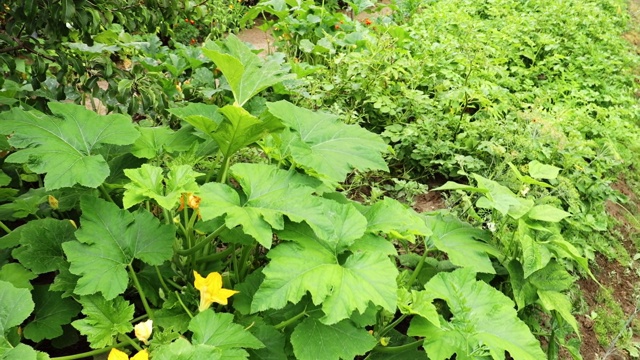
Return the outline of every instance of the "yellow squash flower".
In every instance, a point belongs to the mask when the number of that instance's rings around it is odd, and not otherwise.
[[[139,323],[134,326],[135,337],[146,345],[148,345],[148,339],[151,338],[153,321],[149,319],[148,321],[142,322]]]
[[[195,279],[194,284],[195,288],[200,291],[200,300],[199,311],[201,312],[207,310],[211,305],[214,302],[224,305],[228,305],[228,298],[239,292],[237,291],[222,288],[222,276],[217,272],[212,272],[205,278],[195,271],[194,274]]]
[[[107,360],[149,360],[149,356],[147,350],[142,350],[137,353],[137,354],[130,358],[129,357],[126,353],[115,348],[113,348],[110,352]]]

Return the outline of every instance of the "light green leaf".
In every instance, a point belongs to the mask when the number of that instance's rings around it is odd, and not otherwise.
[[[537,205],[530,209],[527,215],[531,219],[550,222],[558,222],[567,217],[571,216],[571,214],[555,207],[550,205]]]
[[[169,142],[174,132],[169,127],[141,127],[137,129],[140,132],[141,136],[136,140],[131,149],[132,154],[139,158],[152,159],[162,154],[163,148],[164,145]]]
[[[508,164],[520,182],[527,184],[540,186],[548,188],[552,188],[552,186],[544,182],[543,182],[536,180],[529,176],[522,175],[515,165],[511,164],[513,163],[508,163]]]
[[[411,290],[411,292],[404,288],[398,289],[399,296],[398,307],[402,314],[418,315],[432,323],[435,327],[440,327],[440,321],[437,309],[433,303],[434,297],[425,291],[421,291]]]
[[[0,134],[12,135],[9,141],[12,146],[21,149],[7,157],[6,162],[26,163],[31,170],[39,174],[47,173],[44,180],[46,190],[68,187],[78,184],[93,188],[99,187],[109,174],[109,167],[103,156],[96,152],[102,144],[127,145],[132,144],[139,136],[129,117],[119,114],[101,116],[78,105],[65,103],[50,102],[48,106],[55,116],[49,116],[36,111],[25,111],[14,108],[10,111],[0,114]]]
[[[39,342],[45,339],[53,339],[63,334],[62,326],[70,323],[71,319],[75,317],[80,311],[81,307],[73,298],[61,298],[62,293],[50,291],[49,286],[36,286],[33,292],[35,307],[34,317],[27,325],[24,329],[24,337],[35,342]]]
[[[133,326],[130,322],[133,320],[134,306],[121,297],[116,297],[108,301],[100,295],[92,295],[88,296],[82,296],[78,300],[82,306],[82,313],[87,317],[75,321],[70,324],[82,334],[86,336],[92,348],[99,349],[113,344],[114,338],[120,334],[125,334],[133,330]]]
[[[228,313],[217,313],[210,309],[198,314],[189,322],[189,330],[193,332],[193,336],[192,341],[194,345],[211,345],[222,349],[245,348],[252,348],[256,349],[265,347],[260,341],[242,326],[238,324],[233,323],[233,315]]]
[[[387,256],[376,253],[358,253],[350,255],[341,263],[335,253],[313,239],[300,238],[294,243],[281,243],[267,254],[272,260],[263,271],[265,278],[254,297],[251,309],[254,312],[270,309],[281,309],[289,302],[296,303],[309,291],[315,304],[321,304],[325,316],[320,320],[326,324],[334,324],[350,316],[356,310],[364,314],[370,302],[392,312],[396,310],[397,288],[395,278],[399,272]]]
[[[355,253],[360,252],[376,252],[385,255],[397,256],[398,254],[393,242],[383,237],[369,233],[364,235],[363,237],[355,241],[349,248],[349,250]]]
[[[215,360],[222,359],[222,350],[210,345],[193,345],[186,339],[182,337],[168,345],[159,346],[152,354],[154,360]]]
[[[535,160],[528,163],[529,169],[529,173],[533,178],[548,179],[556,179],[561,169],[554,166],[548,165],[543,164]]]
[[[277,232],[279,238],[282,239],[295,241],[300,238],[313,239],[324,245],[329,249],[336,254],[341,253],[353,244],[364,235],[367,224],[366,219],[357,211],[355,207],[349,204],[341,204],[330,200],[322,199],[318,199],[324,210],[326,215],[334,225],[333,233],[327,233],[325,237],[319,238],[308,225],[300,223],[287,225],[285,229]]]
[[[21,343],[14,347],[9,346],[5,347],[0,344],[0,359],[3,360],[47,360],[51,358],[45,353],[36,351],[30,346]],[[0,341],[4,340],[0,336]]]
[[[196,182],[196,177],[203,174],[193,171],[191,166],[187,165],[175,166],[171,167],[165,178],[163,175],[163,168],[145,164],[140,168],[136,169],[125,169],[124,172],[127,177],[131,179],[131,183],[125,184],[125,192],[123,198],[123,206],[125,209],[149,199],[155,200],[159,205],[165,209],[170,210],[176,207],[180,200],[181,194],[187,192],[192,193],[197,192],[199,188]]]
[[[417,214],[414,210],[391,198],[385,198],[369,207],[360,207],[361,211],[368,221],[367,231],[374,234],[381,233],[396,238],[404,239],[413,242],[416,236],[429,236],[432,231],[426,226],[422,217]]]
[[[190,124],[195,128],[210,136],[213,134],[224,119],[217,106],[198,103],[188,103],[185,107],[169,109],[168,111],[174,115]]]
[[[10,184],[11,180],[12,180],[10,176],[5,173],[4,171],[0,170],[0,186],[6,186]]]
[[[20,239],[21,246],[14,250],[11,254],[23,265],[37,274],[59,270],[66,262],[62,247],[62,243],[74,240],[75,227],[67,220],[58,220],[49,218],[30,221],[22,227]]]
[[[476,205],[482,208],[490,208],[498,210],[503,215],[508,215],[515,219],[518,219],[526,214],[534,205],[533,200],[521,198],[517,196],[510,190],[506,187],[492,180],[487,179],[479,175],[475,174],[473,175],[477,182],[479,188],[487,189],[488,191],[485,196],[480,198]]]
[[[213,60],[222,73],[225,77],[231,88],[236,103],[240,106],[244,105],[249,99],[263,90],[282,81],[294,77],[289,75],[287,69],[282,66],[280,62],[274,58],[265,61],[256,55],[241,41],[235,35],[231,34],[226,38],[221,47],[212,42],[208,42],[203,49],[204,55]]]
[[[8,282],[0,281],[0,336],[10,329],[21,324],[32,312],[35,306],[29,290],[16,288],[15,286]]]
[[[476,280],[476,273],[467,267],[448,273],[440,273],[433,277],[425,286],[425,292],[437,299],[446,300],[453,317],[451,322],[441,321],[443,327],[439,329],[420,317],[413,318],[407,335],[425,337],[424,347],[431,360],[444,360],[454,353],[458,354],[458,358],[471,358],[471,352],[485,345],[494,359],[504,359],[505,350],[516,360],[537,360],[546,358],[539,343],[525,323],[518,318],[513,302],[503,294],[486,283]]]
[[[355,358],[359,355],[363,355],[373,348],[376,344],[376,339],[365,330],[356,328],[347,320],[331,325],[326,325],[313,318],[307,318],[296,327],[291,335],[291,341],[296,359],[303,360],[313,360],[321,358],[326,359],[336,359],[351,360]]]
[[[296,133],[289,133],[288,138],[283,134],[284,141],[281,151],[283,156],[291,156],[295,162],[311,174],[317,174],[320,178],[335,182],[343,181],[348,173],[355,169],[362,170],[380,170],[389,171],[382,155],[387,149],[387,145],[381,137],[366,130],[356,125],[348,125],[338,120],[336,116],[327,113],[317,112],[298,107],[286,101],[281,101],[274,103],[268,103],[267,107],[272,115],[282,120],[282,122]]]
[[[10,283],[17,288],[27,289],[29,290],[34,289],[30,281],[38,277],[33,272],[28,270],[19,263],[8,263],[3,265],[0,269],[0,281],[4,281]]]
[[[101,292],[106,299],[112,299],[126,290],[129,278],[125,268],[137,258],[151,265],[159,265],[173,256],[172,246],[175,236],[175,227],[168,225],[161,225],[158,219],[144,209],[134,213],[119,209],[116,205],[98,198],[84,197],[81,202],[82,215],[80,220],[81,226],[75,235],[80,242],[65,242],[62,246],[70,264],[70,272],[80,276],[75,291],[79,295],[87,295]]]
[[[438,250],[446,252],[450,261],[455,265],[462,267],[468,267],[477,272],[495,274],[495,270],[488,255],[492,255],[498,258],[502,256],[501,252],[497,249],[489,244],[480,240],[488,241],[491,234],[481,229],[477,229],[468,224],[463,222],[452,216],[445,216],[438,214],[434,216],[425,216],[425,222],[432,232],[430,239]]]
[[[244,147],[254,143],[268,134],[282,128],[282,124],[277,119],[270,117],[263,120],[257,118],[241,107],[233,105],[227,105],[219,110],[226,118],[220,125],[215,132],[211,135],[218,144],[222,153],[225,157],[229,157],[237,151]]]
[[[438,191],[453,190],[457,190],[482,193],[487,193],[489,189],[485,189],[472,186],[468,185],[460,184],[452,181],[448,181],[443,185],[434,189],[432,189]]]
[[[269,248],[272,242],[272,229],[280,230],[284,228],[284,214],[293,222],[306,221],[320,238],[327,238],[336,231],[330,217],[326,216],[324,205],[321,199],[311,195],[318,184],[316,180],[294,172],[281,170],[271,165],[257,164],[244,164],[240,163],[232,166],[230,170],[232,175],[241,186],[246,196],[246,201],[241,202],[239,194],[232,188],[226,185],[218,183],[209,183],[202,186],[200,190],[201,201],[200,209],[203,220],[210,220],[226,214],[225,223],[229,229],[241,225],[245,233],[252,236],[262,245]]]
[[[568,296],[556,291],[550,291],[538,290],[538,294],[541,304],[547,311],[551,311],[555,310],[573,329],[576,334],[580,337],[580,333],[578,324],[575,318],[572,314],[572,304]]]

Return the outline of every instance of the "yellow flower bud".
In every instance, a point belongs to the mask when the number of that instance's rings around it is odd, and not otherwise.
[[[59,206],[59,202],[54,196],[50,195],[48,195],[48,202],[50,206],[53,210],[57,210]]]
[[[142,322],[139,323],[134,326],[135,337],[146,345],[148,345],[148,339],[151,337],[153,328],[152,329],[153,322],[150,318],[148,321]]]

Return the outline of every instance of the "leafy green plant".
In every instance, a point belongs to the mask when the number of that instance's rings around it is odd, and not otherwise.
[[[260,92],[290,77],[277,62],[261,59],[232,35],[221,44],[207,44],[202,51],[223,73],[232,103],[221,107],[196,103],[170,111],[184,122],[179,129],[134,126],[123,114],[100,116],[75,104],[49,103],[50,115],[17,107],[0,114],[0,133],[7,135],[11,153],[3,162],[4,186],[15,187],[15,194],[4,205],[2,228],[9,233],[0,240],[3,257],[0,278],[5,309],[0,311],[3,339],[0,354],[28,359],[49,359],[42,346],[30,347],[28,342],[60,341],[79,334],[92,350],[58,357],[66,359],[109,352],[124,357],[128,351],[155,359],[285,357],[311,359],[322,353],[325,358],[345,359],[376,352],[403,352],[410,336],[433,338],[443,323],[430,295],[438,278],[451,277],[484,289],[479,293],[438,296],[449,302],[491,301],[499,292],[476,280],[476,271],[495,273],[488,256],[501,256],[481,239],[485,235],[460,222],[451,229],[445,219],[433,216],[429,221],[391,198],[363,206],[346,198],[335,190],[351,171],[388,170],[382,156],[388,148],[381,138],[355,125],[340,123],[335,116],[306,110],[286,101],[268,102],[251,112],[244,108]],[[500,320],[518,329],[518,336],[485,344],[494,357],[506,348],[515,359],[526,359],[542,350],[506,300],[500,305],[510,315]],[[446,251],[454,265],[467,267],[460,259],[471,254],[481,261],[466,269],[436,275],[424,287],[420,281],[429,251]],[[425,250],[415,265],[400,272],[395,264],[396,248],[420,241]],[[258,146],[268,161],[260,163],[234,162],[241,149]],[[396,344],[385,336],[408,316],[413,316],[411,331]],[[35,175],[41,187],[25,190],[18,180],[20,171]],[[400,302],[412,289],[423,302]],[[449,350],[463,356],[468,349],[455,346]],[[441,354],[424,343],[429,357]],[[450,239],[458,243],[444,242],[446,228]],[[425,341],[414,339],[413,350]],[[466,319],[462,309],[453,315]],[[197,172],[188,159],[196,159]]]

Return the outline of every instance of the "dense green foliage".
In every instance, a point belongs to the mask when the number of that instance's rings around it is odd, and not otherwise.
[[[637,101],[634,97],[633,60],[619,35],[626,24],[621,0],[564,1],[462,0],[394,3],[392,15],[359,20],[312,1],[261,1],[245,15],[242,2],[134,2],[34,1],[9,3],[0,13],[0,135],[0,226],[6,234],[0,241],[0,359],[70,359],[83,350],[89,355],[121,351],[155,359],[351,359],[355,358],[468,359],[556,359],[563,350],[579,360],[580,330],[574,315],[572,289],[577,276],[592,276],[589,265],[596,251],[611,251],[604,201],[619,196],[609,186],[625,168],[638,165]],[[283,52],[261,57],[234,36],[202,43],[261,15]],[[434,176],[449,180],[436,190],[446,193],[451,210],[419,214],[392,197],[408,199],[427,186],[414,181]],[[374,6],[369,1],[347,2],[355,14]]]

